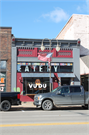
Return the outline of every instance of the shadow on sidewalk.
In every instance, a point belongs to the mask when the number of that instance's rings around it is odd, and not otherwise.
[[[35,107],[19,107],[21,106],[17,107],[15,106],[14,108],[14,106],[9,110],[12,111],[24,111],[22,112],[27,111],[45,111],[43,110],[42,109],[41,107],[38,108],[34,106]],[[55,107],[50,111],[59,111],[66,110],[64,111],[69,110],[89,110],[86,108],[84,108],[80,106],[76,107],[77,106],[73,107]]]

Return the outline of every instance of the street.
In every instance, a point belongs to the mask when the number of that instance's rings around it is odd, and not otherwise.
[[[89,110],[85,109],[84,109],[81,107],[67,107],[55,108],[51,111],[44,111],[39,108],[31,107],[13,107],[10,111],[6,112],[0,111],[0,135],[37,135],[50,135],[48,134],[55,135],[70,135],[68,134],[75,135],[88,135],[89,133]]]

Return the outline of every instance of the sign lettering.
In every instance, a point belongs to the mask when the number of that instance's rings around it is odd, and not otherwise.
[[[38,84],[40,85],[33,84],[29,84],[29,88],[33,88],[31,87],[36,88],[38,87],[39,88],[46,88],[47,86],[47,84]]]

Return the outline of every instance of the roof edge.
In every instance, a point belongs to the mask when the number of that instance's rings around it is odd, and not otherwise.
[[[0,27],[0,29],[12,29],[12,27]]]
[[[74,14],[69,18],[69,19],[62,29],[59,33],[56,38],[59,36],[59,35],[64,29],[68,24],[68,22],[72,19]]]

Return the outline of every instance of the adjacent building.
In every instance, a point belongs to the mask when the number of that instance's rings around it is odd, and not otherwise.
[[[81,42],[80,47],[80,71],[81,79],[81,83],[84,87],[84,88],[87,92],[89,88],[89,15],[73,14],[66,24],[60,32],[56,38],[56,39],[60,40],[58,39],[69,40],[67,39],[75,40],[79,38],[80,38]]]
[[[9,27],[0,27],[0,91],[9,92],[11,91],[11,50],[12,46],[11,37],[11,29],[13,28]]]

